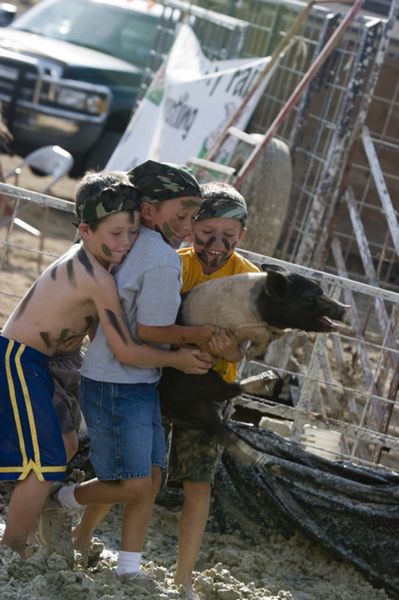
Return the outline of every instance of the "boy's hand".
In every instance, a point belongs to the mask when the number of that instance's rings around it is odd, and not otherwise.
[[[226,329],[219,328],[215,331],[208,343],[209,349],[215,356],[221,357],[230,362],[239,362],[243,357],[242,349],[241,348],[232,332]]]
[[[214,362],[213,357],[207,353],[197,348],[189,347],[184,347],[174,352],[174,362],[173,367],[188,374],[204,374],[213,366]]]
[[[212,337],[217,330],[217,327],[213,325],[202,325],[196,327],[197,333],[196,332],[195,344],[202,350],[208,353],[212,353],[209,346],[209,342]]]

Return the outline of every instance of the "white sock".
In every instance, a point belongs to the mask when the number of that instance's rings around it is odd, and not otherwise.
[[[72,485],[66,485],[61,487],[57,493],[56,497],[59,502],[65,510],[74,510],[84,508],[76,499],[74,493],[77,484]]]
[[[133,574],[140,573],[140,567],[142,556],[142,552],[135,552],[119,551],[116,571],[117,575],[129,574]]]

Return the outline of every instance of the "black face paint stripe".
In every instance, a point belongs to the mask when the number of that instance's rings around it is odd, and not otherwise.
[[[77,254],[77,257],[79,261],[83,266],[87,273],[93,277],[94,279],[94,270],[93,266],[88,257],[84,249],[80,248]]]
[[[104,254],[104,255],[108,257],[108,258],[112,256],[112,252],[108,245],[104,243],[101,247]]]
[[[157,231],[161,236],[164,241],[170,246],[169,241],[167,237],[166,238],[162,230],[157,226],[155,226],[155,231]]]
[[[61,258],[57,260],[53,265],[50,272],[50,276],[52,280],[56,280],[57,278],[57,274],[58,268],[62,260],[62,258]]]
[[[195,244],[201,246],[205,246],[206,242],[198,237],[198,236],[195,235]]]
[[[223,243],[225,248],[227,252],[232,248],[232,244],[230,244],[230,243],[227,239],[223,238],[222,239],[222,243]]]
[[[51,343],[49,333],[47,332],[40,332],[40,336],[41,338],[44,342],[47,347],[51,347]]]
[[[69,330],[70,329],[66,328],[64,329],[63,329],[57,341],[61,342],[66,340],[68,336],[69,332]]]
[[[202,250],[197,253],[199,258],[205,263],[203,264],[208,264],[208,257],[205,250]]]
[[[227,239],[223,237],[221,239],[222,243],[224,246],[226,251],[229,252],[233,247],[234,249],[235,244],[230,243],[228,239]],[[201,241],[201,245],[205,245],[205,248],[209,248],[212,245],[217,241],[217,237],[215,236],[211,236],[206,243],[202,242]]]
[[[85,317],[86,326],[85,330],[89,330],[92,325],[94,321],[94,317],[90,315]]]
[[[71,284],[76,287],[76,282],[74,268],[73,259],[69,259],[66,264],[66,266],[68,278]]]
[[[168,223],[164,223],[163,227],[163,231],[164,237],[166,237],[168,239],[172,238],[174,235],[174,234],[169,224]]]
[[[18,319],[21,317],[25,310],[28,304],[30,299],[32,298],[36,285],[36,282],[28,292],[23,300],[22,300],[15,318]]]
[[[181,200],[181,205],[185,208],[199,208],[201,203],[199,198],[198,200],[191,199]]]
[[[128,341],[121,328],[116,316],[114,312],[108,309],[104,309],[112,326],[121,338],[126,345]]]
[[[213,244],[214,244],[216,240],[216,236],[213,236],[209,238],[205,244],[205,247],[208,248]]]

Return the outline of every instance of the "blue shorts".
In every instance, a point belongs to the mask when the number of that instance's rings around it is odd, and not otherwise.
[[[107,481],[151,477],[152,465],[165,469],[166,466],[166,453],[164,431],[161,422],[160,405],[157,384],[127,384],[99,382],[81,376],[81,407],[87,426],[90,439],[90,458],[98,479]]]
[[[52,399],[54,388],[53,382],[49,369],[49,357],[34,349],[0,335],[0,480],[7,481],[24,480],[32,470],[39,480],[64,480],[66,468],[66,456],[58,418],[54,408]]]

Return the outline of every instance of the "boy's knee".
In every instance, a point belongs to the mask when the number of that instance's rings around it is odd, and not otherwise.
[[[124,502],[129,503],[135,501],[144,497],[151,496],[153,491],[153,485],[152,480],[149,476],[148,478],[130,479],[121,481],[121,486],[122,494],[124,498]]]

